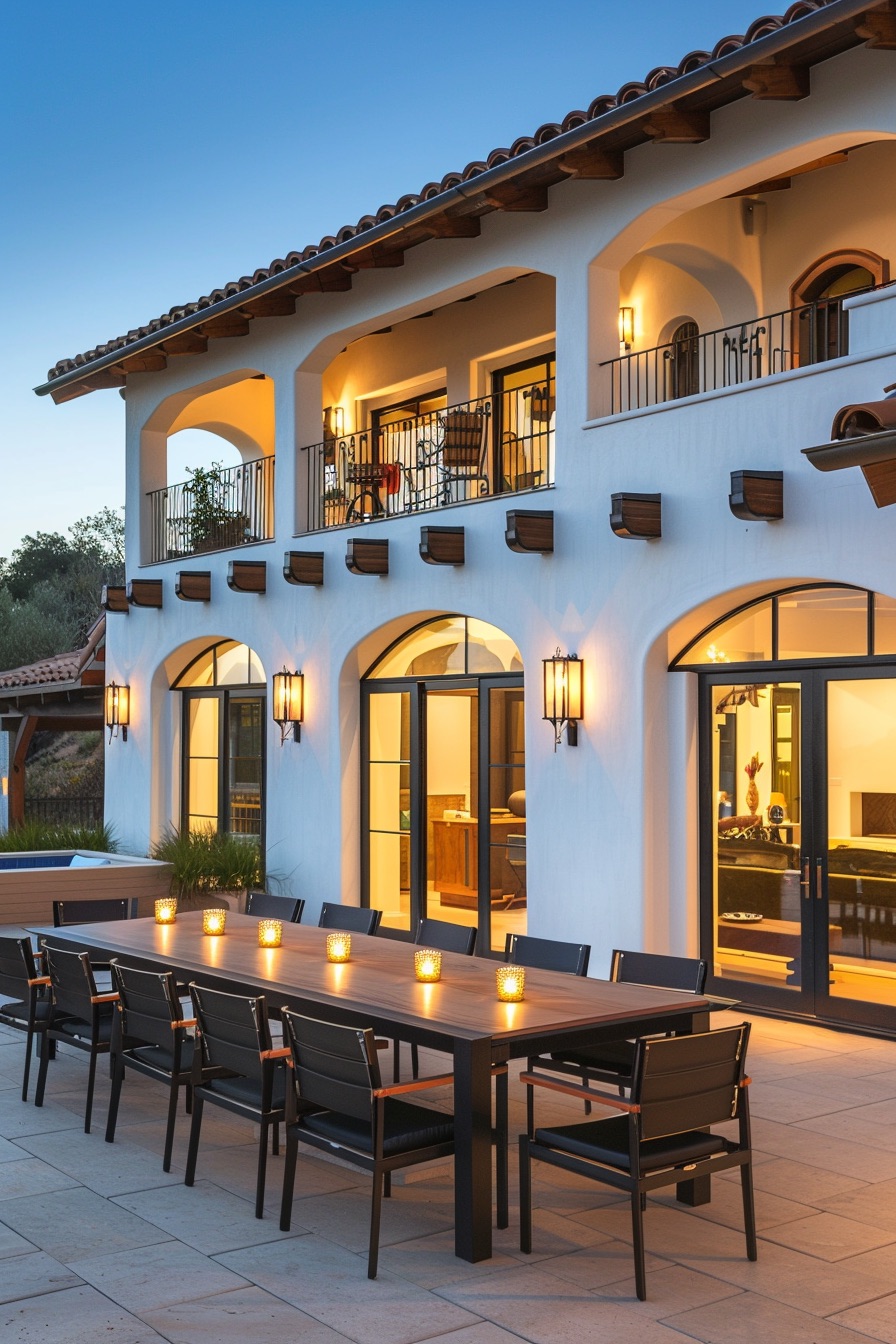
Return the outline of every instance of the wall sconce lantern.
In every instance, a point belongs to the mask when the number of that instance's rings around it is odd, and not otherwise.
[[[109,741],[121,731],[122,740],[127,741],[129,718],[130,687],[126,685],[119,685],[113,681],[105,686],[105,720],[106,726],[109,730]]]
[[[304,675],[299,672],[289,672],[285,667],[282,671],[273,675],[273,717],[280,727],[282,747],[291,729],[294,742],[299,742],[301,727],[304,716]]]
[[[621,306],[619,310],[618,320],[619,324],[619,341],[626,351],[630,350],[634,340],[634,308],[630,306]]]
[[[554,657],[543,660],[544,680],[544,707],[543,718],[553,724],[555,733],[555,751],[561,740],[563,729],[565,724],[568,745],[577,746],[577,723],[583,716],[583,661],[574,654],[562,656],[558,645]]]

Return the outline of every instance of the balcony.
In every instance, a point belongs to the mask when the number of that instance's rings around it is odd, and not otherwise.
[[[188,481],[148,493],[150,509],[151,543],[150,563],[181,558],[269,539],[273,536],[273,503],[274,457],[263,457],[227,470],[215,464],[210,470],[196,470]]]
[[[614,415],[658,405],[689,396],[742,385],[767,376],[833,359],[849,353],[848,313],[843,306],[845,296],[824,299],[704,333],[695,332],[682,339],[607,361],[600,366],[610,371],[610,414]]]
[[[300,468],[306,473],[308,501],[307,531],[317,531],[347,524],[434,510],[499,494],[534,490],[554,485],[554,379],[550,379],[379,427],[301,448]]]

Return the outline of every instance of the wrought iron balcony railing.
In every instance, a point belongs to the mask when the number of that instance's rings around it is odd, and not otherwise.
[[[226,469],[217,466],[195,473],[190,480],[149,493],[151,528],[151,563],[240,546],[251,542],[269,539],[273,536],[273,510],[274,458],[266,457]]]
[[[308,531],[316,531],[344,524],[431,510],[492,495],[537,489],[554,484],[554,381],[550,380],[453,406],[446,409],[301,448],[308,487]]]
[[[848,353],[848,313],[844,310],[842,297],[826,299],[692,336],[646,350],[633,352],[601,364],[610,371],[611,415],[655,405],[704,392],[740,385],[766,376],[832,359]]]

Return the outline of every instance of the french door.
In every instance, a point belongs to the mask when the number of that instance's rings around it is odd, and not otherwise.
[[[412,935],[420,918],[428,916],[478,928],[477,952],[503,948],[506,932],[526,932],[526,843],[523,690],[520,677],[450,678],[367,683],[364,714],[366,755],[362,805],[365,822],[363,902],[382,911],[382,931]]]
[[[713,987],[747,1002],[841,1022],[896,1029],[896,670],[879,666],[802,670],[750,669],[744,681],[727,671],[705,676],[702,687],[702,946],[711,963]]]

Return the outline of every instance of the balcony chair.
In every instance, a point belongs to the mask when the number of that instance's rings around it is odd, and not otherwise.
[[[334,930],[371,935],[377,934],[382,911],[362,907],[348,906],[324,901],[321,908],[318,927]]]
[[[187,1110],[191,1109],[191,1088],[194,1044],[189,1031],[195,1024],[194,1018],[183,1019],[174,972],[143,971],[123,966],[114,958],[112,962],[113,982],[118,995],[118,1011],[114,1017],[110,1050],[111,1084],[105,1141],[114,1142],[121,1090],[126,1068],[165,1083],[170,1090],[162,1170],[170,1172],[178,1094],[181,1088],[186,1088]]]
[[[453,410],[439,416],[435,437],[418,440],[416,467],[405,469],[408,512],[437,507],[451,502],[489,494],[489,477],[487,471],[489,417],[485,408],[475,411]]]
[[[520,1248],[528,1254],[532,1249],[531,1161],[538,1160],[630,1193],[636,1285],[638,1299],[646,1300],[643,1214],[647,1193],[661,1187],[707,1177],[735,1167],[740,1167],[747,1257],[755,1262],[757,1253],[751,1165],[752,1160],[745,1066],[750,1024],[692,1035],[637,1041],[630,1100],[531,1071],[520,1075],[527,1088],[528,1129],[519,1139],[520,1197]],[[619,1111],[618,1116],[539,1128],[534,1121],[534,1088],[543,1087]],[[710,1132],[712,1127],[732,1120],[738,1123],[737,1140]]]
[[[41,1052],[34,1106],[41,1107],[43,1103],[51,1045],[57,1042],[65,1042],[89,1054],[88,1082],[85,1109],[85,1133],[90,1133],[97,1056],[109,1053],[117,993],[102,993],[98,991],[88,954],[48,947],[43,951],[49,976],[52,1001],[48,1021],[41,1040]]]
[[[703,993],[709,966],[705,960],[621,950],[612,952],[609,980],[613,982],[676,990],[698,995]],[[632,1085],[636,1041],[629,1039],[603,1041],[597,1044],[555,1053],[549,1057],[529,1061],[529,1068],[546,1068],[579,1076],[583,1084],[590,1081],[608,1082],[617,1086],[621,1094]],[[590,1112],[590,1103],[586,1101],[586,1114]]]
[[[204,1104],[208,1102],[246,1119],[260,1127],[257,1167],[255,1218],[263,1218],[268,1131],[273,1128],[272,1153],[279,1153],[279,1123],[283,1120],[286,1088],[284,1060],[290,1053],[287,1048],[273,1049],[264,996],[243,997],[189,984],[197,1025],[197,1036],[201,1048],[194,1051],[192,1083],[193,1107],[185,1177],[187,1187],[194,1184]]]
[[[290,1231],[298,1142],[343,1159],[373,1174],[368,1263],[368,1278],[376,1278],[382,1197],[390,1194],[391,1171],[454,1154],[454,1116],[404,1100],[405,1094],[446,1085],[452,1081],[451,1074],[383,1088],[373,1031],[318,1021],[284,1010],[283,1017],[286,1036],[291,1048],[295,1084],[287,1092],[286,1146],[280,1229]]]
[[[287,923],[300,923],[305,905],[304,899],[288,897],[259,891],[248,891],[246,899],[245,914],[261,918],[275,918]]]
[[[51,1000],[47,990],[50,984],[49,977],[43,975],[43,957],[34,955],[29,938],[0,937],[0,994],[16,996],[13,1001],[0,1004],[0,1024],[26,1033],[22,1100],[27,1101],[31,1059],[32,1043],[46,1031],[50,1016]]]

